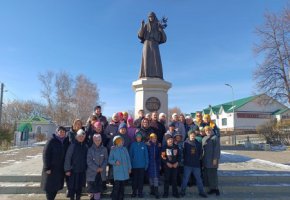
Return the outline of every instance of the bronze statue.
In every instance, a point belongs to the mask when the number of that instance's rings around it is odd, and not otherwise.
[[[138,37],[144,45],[143,46],[142,58],[141,67],[140,71],[139,78],[147,77],[151,77],[163,79],[162,63],[161,60],[159,48],[159,44],[165,43],[167,38],[165,33],[163,29],[166,27],[159,22],[154,12],[150,12],[148,16],[148,23],[145,24],[144,20],[142,20],[141,27],[138,33]]]

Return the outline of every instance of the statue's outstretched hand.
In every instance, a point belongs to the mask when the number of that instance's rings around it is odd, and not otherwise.
[[[144,20],[142,20],[141,25],[143,28],[145,24]]]

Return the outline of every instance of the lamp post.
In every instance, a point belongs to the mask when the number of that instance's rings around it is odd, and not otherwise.
[[[227,86],[231,88],[232,92],[232,104],[233,118],[233,134],[234,140],[233,138],[234,142],[235,147],[236,145],[236,140],[235,125],[235,113],[234,98],[234,90],[232,86],[233,85],[228,84],[224,84]]]

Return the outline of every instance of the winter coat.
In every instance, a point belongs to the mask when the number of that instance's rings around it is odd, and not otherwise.
[[[143,142],[133,142],[130,147],[129,152],[130,157],[131,161],[132,168],[145,168],[146,171],[148,167],[148,152],[147,145]]]
[[[179,153],[180,161],[179,165],[183,166],[183,150],[184,142],[182,141],[178,142],[180,143],[175,143],[177,146],[179,150]]]
[[[166,164],[167,163],[175,164],[176,162],[180,163],[180,154],[179,149],[177,145],[174,144],[171,146],[166,145],[162,147],[161,157],[163,162]]]
[[[98,147],[94,144],[89,148],[87,155],[87,166],[86,177],[87,181],[94,181],[97,174],[96,169],[98,168],[102,168],[103,170],[101,173],[102,180],[105,181],[106,179],[106,168],[108,160],[108,153],[106,148],[102,145]]]
[[[137,128],[141,128],[141,123],[144,118],[143,116],[142,118],[140,117],[134,121],[134,126]]]
[[[186,139],[185,143],[184,141],[183,154],[184,162],[184,166],[188,166],[198,168],[200,168],[200,162],[202,155],[202,145],[197,140],[191,141],[188,139]]]
[[[164,125],[158,121],[151,121],[151,124],[150,125],[153,130],[153,132],[157,135],[158,143],[162,143],[164,134],[166,133],[166,130]]]
[[[100,134],[102,139],[102,144],[104,144],[102,145],[107,144],[107,138],[105,134],[104,135],[104,131],[102,131],[99,133],[96,132],[92,127],[91,125],[90,128],[89,127],[86,131],[86,142],[89,148],[90,147],[91,147],[93,143],[93,138],[94,134]]]
[[[131,166],[130,157],[127,148],[123,147],[123,146],[121,147],[113,146],[110,152],[109,158],[108,160],[109,164],[113,165],[113,172],[114,180],[121,180],[119,181],[128,180],[129,178],[129,169],[130,171],[132,167]],[[120,163],[120,165],[119,166],[115,164],[118,160]]]
[[[69,171],[73,173],[78,173],[85,172],[87,167],[87,160],[86,162],[88,147],[85,142],[81,143],[76,141],[75,143],[70,144],[68,149],[66,153],[65,161],[64,165],[64,169],[67,173]]]
[[[137,131],[140,131],[142,135],[143,141],[147,142],[149,139],[150,134],[155,132],[154,131],[151,127],[146,128],[142,127]]]
[[[58,139],[56,135],[54,133],[53,136],[50,140],[48,140],[44,148],[43,153],[43,167],[42,174],[41,187],[44,191],[48,191],[55,192],[62,189],[64,184],[64,180],[65,174],[63,166],[64,166],[65,155],[68,147],[69,145],[69,141],[67,137],[62,141]],[[51,170],[51,174],[47,174],[46,172],[47,170]]]
[[[94,114],[96,117],[98,122],[102,122],[101,123],[104,131],[108,125],[108,122],[106,117],[102,115],[102,113],[99,114],[101,115],[97,115],[95,112]]]
[[[202,139],[203,155],[203,160],[202,158],[203,166],[206,168],[218,168],[218,165],[214,166],[213,164],[213,160],[217,158],[217,162],[220,158],[220,142],[219,138],[215,135],[209,135],[211,136],[206,136]]]
[[[148,144],[148,153],[149,161],[148,170],[148,174],[150,178],[155,178],[160,176],[161,158],[161,149],[156,142],[156,144],[155,144],[150,141]]]
[[[176,121],[178,122],[174,122],[175,126],[175,130],[181,134],[182,134],[183,141],[184,139],[185,141],[186,132],[184,124],[182,122]]]
[[[69,143],[72,144],[70,143],[75,143],[76,141],[75,137],[77,133],[75,132],[77,131],[75,131],[71,128],[69,132],[68,133]]]
[[[133,142],[135,141],[135,136],[137,129],[138,128],[132,127],[128,127],[127,129],[127,133],[128,137],[132,140],[130,141]]]
[[[113,145],[113,140],[114,136],[116,136],[118,132],[119,123],[111,122],[107,127],[104,132],[105,136],[106,134],[107,140],[106,145],[104,142],[104,146],[107,147],[108,151],[110,151],[110,150]]]

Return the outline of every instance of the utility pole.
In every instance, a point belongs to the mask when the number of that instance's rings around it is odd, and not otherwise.
[[[235,124],[235,112],[234,97],[234,90],[232,86],[233,85],[228,84],[224,84],[227,86],[231,88],[232,92],[232,104],[233,118],[233,142],[236,147],[236,142],[237,138],[236,140]]]
[[[4,85],[4,83],[1,83],[1,89],[0,104],[0,127],[1,125],[2,120],[1,122],[2,119],[2,113],[3,99]]]

